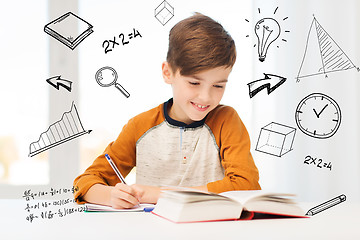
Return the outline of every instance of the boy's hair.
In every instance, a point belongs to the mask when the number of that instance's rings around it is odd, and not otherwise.
[[[236,51],[235,42],[227,31],[223,28],[221,24],[206,16],[196,12],[194,15],[179,22],[170,30],[169,39],[169,47],[167,55],[167,60],[174,74],[178,69],[181,75],[190,75],[198,73],[202,71],[218,67],[233,67],[236,59]]]

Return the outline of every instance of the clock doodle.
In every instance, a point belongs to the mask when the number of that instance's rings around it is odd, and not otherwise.
[[[341,121],[341,112],[339,107],[337,103],[330,97],[324,94],[320,93],[312,93],[300,101],[296,109],[295,116],[296,123],[300,130],[309,136],[323,139],[328,138],[334,135],[338,129],[340,125]]]

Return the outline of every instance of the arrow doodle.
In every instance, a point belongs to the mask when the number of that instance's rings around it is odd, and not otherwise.
[[[71,88],[72,82],[67,80],[61,79],[61,78],[60,74],[59,76],[55,76],[50,78],[46,80],[50,85],[54,87],[58,90],[59,90],[60,86],[64,87],[64,88],[70,92],[71,92]]]
[[[250,98],[251,98],[257,94],[257,93],[266,88],[267,88],[268,95],[281,85],[286,81],[286,78],[276,75],[272,74],[268,74],[264,73],[265,78],[251,82],[247,84],[249,88],[249,94]]]

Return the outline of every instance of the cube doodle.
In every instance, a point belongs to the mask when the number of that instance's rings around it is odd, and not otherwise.
[[[174,9],[168,2],[164,0],[155,10],[155,16],[162,25],[165,25],[174,15]]]
[[[256,150],[262,152],[279,157],[292,150],[292,146],[295,135],[296,129],[291,127],[286,126],[278,123],[271,122],[271,123],[262,128],[261,129],[256,148]]]

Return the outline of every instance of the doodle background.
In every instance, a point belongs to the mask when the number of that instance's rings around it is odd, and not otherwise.
[[[222,103],[233,106],[238,112],[248,129],[252,143],[251,150],[260,172],[260,183],[263,189],[296,193],[301,201],[320,202],[345,193],[348,201],[360,201],[360,130],[359,126],[360,118],[360,75],[356,69],[328,74],[327,78],[322,75],[303,79],[296,84],[296,78],[304,52],[307,34],[314,15],[327,31],[342,48],[357,67],[360,63],[360,32],[358,27],[360,3],[355,0],[259,1],[190,1],[168,0],[175,10],[175,16],[164,26],[155,19],[154,10],[162,1],[84,1],[20,1],[3,2],[2,8],[6,9],[0,17],[0,45],[2,74],[0,92],[0,109],[1,113],[0,136],[0,198],[19,198],[25,188],[42,189],[46,186],[59,187],[71,186],[73,180],[105,147],[109,142],[115,139],[128,119],[141,112],[157,105],[171,97],[171,88],[163,82],[161,74],[161,63],[165,60],[168,40],[168,32],[175,23],[197,11],[210,16],[221,23],[233,37],[237,44],[238,58],[231,75]],[[297,128],[294,117],[296,107],[302,98],[313,92],[321,92],[334,98],[340,106],[343,116],[341,126],[334,136],[328,139],[311,138],[297,129],[292,150],[280,158],[254,150],[261,128],[272,121]],[[56,147],[33,158],[28,158],[28,145],[33,141],[52,123],[60,119],[63,112],[68,111],[73,101],[77,104],[80,117],[85,128],[94,130],[91,134]],[[45,24],[69,11],[73,12],[93,25],[94,32],[83,41],[73,51],[42,31]],[[255,45],[256,40],[253,31],[254,24],[260,19],[268,16],[278,18],[282,29],[290,32],[281,34],[281,38],[269,50],[265,62],[259,62]],[[247,83],[263,77],[263,73],[277,74],[287,78],[286,82],[269,95],[263,90],[250,100]],[[103,66],[111,66],[117,70],[119,83],[132,95],[127,99],[114,88],[100,88],[94,78],[96,71]],[[105,54],[101,43],[122,33],[129,34],[135,28],[143,36],[132,39],[126,46],[117,45],[111,52]],[[46,79],[57,74],[73,82],[73,91],[57,90],[46,83]],[[309,155],[332,163],[332,170],[318,168],[314,165],[306,165],[303,160]]]

